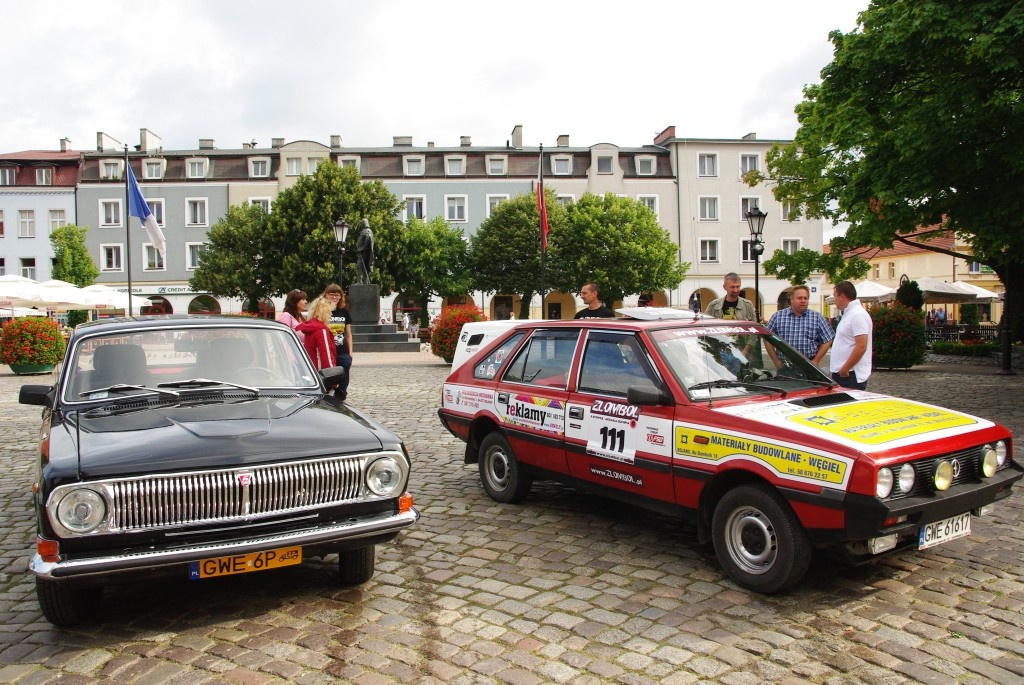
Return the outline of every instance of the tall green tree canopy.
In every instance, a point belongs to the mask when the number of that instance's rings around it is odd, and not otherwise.
[[[207,234],[207,246],[199,255],[198,264],[190,282],[190,287],[195,291],[207,291],[218,297],[242,298],[250,311],[258,311],[258,302],[276,293],[269,275],[274,260],[268,238],[269,216],[260,204],[232,205],[225,216],[210,228]]]
[[[426,222],[414,217],[407,223],[401,268],[395,277],[397,290],[417,295],[424,317],[427,311],[430,297],[434,295],[441,297],[465,295],[468,291],[472,281],[467,266],[467,245],[461,229],[453,227],[442,217],[436,217]],[[424,325],[428,325],[430,321],[420,321]]]
[[[50,240],[54,253],[53,267],[51,272],[54,279],[63,280],[79,287],[84,287],[92,284],[100,273],[88,251],[85,240],[88,228],[69,224],[52,230]]]
[[[792,253],[787,253],[782,250],[776,250],[771,257],[762,263],[765,273],[790,282],[795,285],[805,284],[813,273],[825,273],[832,284],[845,280],[858,280],[867,274],[870,269],[870,263],[856,256],[849,256],[847,241],[841,237],[831,241],[831,251],[822,253],[806,248],[802,248]]]
[[[846,235],[852,245],[888,248],[896,241],[975,260],[992,267],[1007,289],[1004,316],[1015,340],[1024,337],[1024,192],[1024,114],[1021,110],[1024,90],[1024,4],[1016,0],[873,0],[852,33],[833,32],[834,58],[822,71],[822,83],[805,87],[803,102],[796,107],[800,127],[792,144],[771,149],[766,163],[769,176],[777,182],[776,198],[801,202],[812,216],[851,222]],[[938,233],[951,233],[970,248],[969,255],[938,248],[923,241]]]
[[[584,283],[592,281],[599,285],[602,298],[609,303],[631,294],[637,294],[676,287],[683,279],[690,265],[678,263],[678,248],[657,221],[655,215],[641,202],[607,193],[604,197],[588,193],[567,208],[566,222],[552,227],[549,233],[548,269],[550,285],[565,292],[577,292]]]
[[[368,219],[375,236],[375,260],[370,282],[380,285],[382,296],[395,290],[394,274],[401,265],[404,227],[398,216],[400,204],[380,180],[362,184],[357,170],[325,162],[320,164],[314,174],[300,177],[296,183],[279,194],[273,205],[266,244],[269,249],[267,274],[275,294],[281,294],[297,287],[307,291],[312,297],[328,285],[337,282],[337,248],[333,226],[340,216],[351,226],[346,242],[344,283],[351,284],[356,277],[355,250],[361,219]]]

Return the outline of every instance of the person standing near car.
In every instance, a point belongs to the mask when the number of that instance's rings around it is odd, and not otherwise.
[[[600,299],[599,288],[597,284],[592,282],[588,282],[580,289],[580,296],[586,307],[575,314],[574,319],[599,318],[614,318],[614,314],[611,309],[604,306]]]
[[[864,390],[872,369],[872,345],[873,321],[858,299],[855,286],[850,281],[843,281],[835,285],[833,295],[836,307],[843,313],[836,330],[830,358],[830,369],[832,377],[840,386]]]
[[[332,284],[325,289],[323,297],[333,306],[329,323],[333,331],[336,350],[337,365],[345,368],[346,372],[339,385],[334,388],[334,396],[343,401],[347,398],[347,391],[349,383],[349,374],[352,362],[352,353],[353,347],[351,325],[352,320],[348,309],[344,292],[340,285]]]
[[[723,283],[725,295],[711,301],[705,310],[705,314],[715,318],[731,320],[757,321],[757,315],[753,303],[749,300],[740,296],[741,282],[740,276],[733,271],[725,275]],[[744,336],[742,340],[743,344],[742,350],[744,355],[749,355],[752,347],[757,338],[753,336]]]
[[[791,292],[790,307],[776,312],[770,319],[766,327],[793,347],[817,366],[828,350],[834,337],[833,329],[827,320],[819,313],[809,309],[809,287],[803,284],[794,286]]]
[[[315,368],[320,371],[337,365],[336,350],[333,334],[327,323],[331,320],[332,306],[329,300],[324,297],[318,297],[314,302],[310,310],[309,319],[298,326],[297,330],[305,334],[303,342],[306,351]]]
[[[305,314],[307,307],[307,295],[304,291],[297,289],[293,289],[286,297],[284,308],[284,312],[279,316],[277,320],[295,330],[301,342],[304,340],[304,335],[297,327],[305,321]]]

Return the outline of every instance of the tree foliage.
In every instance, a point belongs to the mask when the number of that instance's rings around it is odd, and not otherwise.
[[[768,175],[777,183],[775,197],[804,204],[809,215],[851,223],[846,235],[851,245],[886,249],[899,242],[977,261],[992,267],[1007,289],[1004,318],[1016,340],[1024,337],[1024,198],[1024,116],[1021,111],[1024,76],[1024,5],[1016,0],[873,0],[852,33],[833,32],[834,57],[822,71],[822,83],[807,86],[796,110],[800,127],[791,145],[773,147],[767,158]],[[936,234],[952,234],[970,250],[963,253],[927,244]]]
[[[629,295],[676,287],[683,279],[690,265],[678,263],[678,248],[660,225],[652,212],[641,202],[609,193],[603,196],[587,193],[567,208],[566,222],[551,227],[549,234],[548,269],[550,285],[565,292],[577,292],[584,283],[592,281],[598,284],[604,300],[610,303]]]
[[[909,308],[915,311],[921,310],[924,305],[924,296],[917,282],[910,280],[904,280],[899,286],[895,295],[895,299]]]
[[[463,295],[468,292],[472,281],[467,268],[467,246],[461,229],[453,228],[443,217],[436,217],[426,222],[417,218],[410,219],[405,229],[403,256],[400,269],[395,276],[397,290],[417,295],[424,319],[420,325],[430,325],[426,319],[429,300],[432,295],[443,297]]]
[[[207,291],[216,296],[243,299],[249,311],[257,311],[258,303],[269,296],[276,294],[269,275],[274,261],[268,237],[269,216],[260,204],[232,205],[225,216],[210,228],[207,235],[207,248],[199,253],[198,265],[190,281],[190,287],[196,291]]]
[[[827,275],[830,282],[835,283],[845,280],[857,280],[866,275],[870,268],[870,263],[857,257],[849,258],[844,257],[842,238],[833,243],[831,251],[822,253],[806,248],[802,248],[794,253],[787,253],[781,250],[776,250],[771,257],[762,264],[764,272],[795,284],[805,284],[813,273],[823,273]]]
[[[84,287],[92,284],[100,273],[88,251],[85,239],[88,228],[70,224],[53,229],[50,235],[50,240],[54,254],[52,272],[52,278],[65,281],[79,287]]]

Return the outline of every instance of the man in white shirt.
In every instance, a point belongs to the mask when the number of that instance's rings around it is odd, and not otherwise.
[[[869,314],[858,300],[855,286],[850,281],[843,281],[835,285],[833,295],[836,306],[843,314],[836,330],[836,334],[831,348],[830,369],[833,380],[843,387],[865,390],[872,367],[872,340],[873,322]]]

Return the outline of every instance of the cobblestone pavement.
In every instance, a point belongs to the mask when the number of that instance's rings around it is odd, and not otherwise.
[[[29,485],[39,410],[16,404],[22,382],[45,382],[46,377],[14,377],[0,366],[0,437],[2,468],[2,557],[0,561],[0,681],[25,684],[110,682],[169,683],[433,683],[462,684],[723,683],[734,685],[769,683],[1024,683],[1024,497],[1020,489],[991,516],[975,520],[973,535],[923,553],[907,553],[855,569],[817,558],[802,588],[781,596],[761,596],[741,589],[724,576],[710,551],[675,522],[550,484],[537,484],[525,505],[499,505],[485,496],[474,468],[462,464],[462,445],[441,429],[435,413],[447,367],[427,353],[391,356],[369,354],[356,357],[350,402],[369,409],[405,438],[414,457],[413,493],[423,517],[418,525],[378,551],[377,574],[358,590],[335,586],[336,564],[316,561],[281,571],[194,583],[185,580],[107,588],[100,623],[73,630],[56,630],[42,619],[26,564],[34,536]],[[1000,376],[994,367],[930,364],[907,371],[875,372],[870,389],[942,404],[999,420],[1020,436],[1024,426],[1024,376]]]

